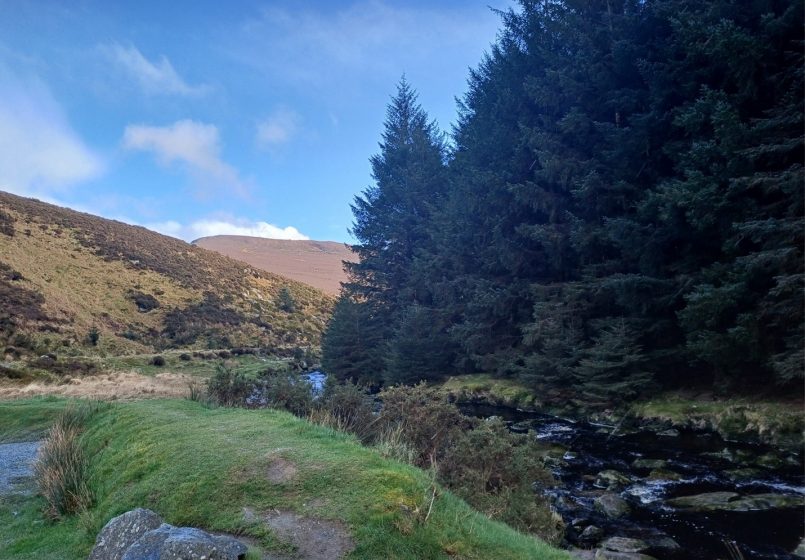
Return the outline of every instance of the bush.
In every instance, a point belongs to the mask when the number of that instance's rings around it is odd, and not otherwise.
[[[93,497],[87,482],[88,468],[88,461],[80,440],[80,435],[89,413],[87,409],[68,409],[58,418],[48,434],[40,449],[38,459],[34,469],[36,481],[40,492],[47,502],[46,515],[55,519],[84,511],[91,505]]]
[[[475,508],[520,530],[536,534],[545,540],[557,544],[564,532],[560,517],[552,513],[547,503],[535,494],[532,485],[549,486],[555,484],[552,475],[544,467],[541,460],[543,449],[530,436],[511,433],[500,419],[494,418],[479,423],[474,429],[464,432],[458,436],[438,466],[441,481]]]
[[[179,359],[182,361],[190,361],[193,359],[192,358],[191,354],[187,353],[183,353],[179,355]]]
[[[94,326],[90,328],[87,334],[87,342],[92,346],[97,346],[100,336],[100,330]]]
[[[245,403],[253,407],[266,407],[284,409],[298,416],[303,417],[307,416],[313,408],[313,399],[310,385],[306,380],[295,374],[284,372],[278,372],[267,370],[261,374],[254,386],[254,390]]]
[[[157,355],[152,358],[150,362],[151,365],[159,367],[162,367],[166,365],[166,361],[164,357],[160,355]]]
[[[323,393],[317,402],[318,423],[323,423],[338,429],[356,434],[361,440],[366,441],[372,438],[372,430],[375,417],[373,413],[374,399],[361,387],[349,381],[340,383],[328,378]],[[327,422],[320,421],[325,418],[329,418]]]
[[[212,400],[223,406],[243,406],[247,398],[252,392],[252,385],[243,375],[224,364],[219,364],[216,369],[216,373],[207,381],[207,393]]]
[[[418,466],[426,468],[439,461],[463,431],[472,426],[472,420],[462,414],[454,404],[448,402],[445,397],[423,382],[412,387],[402,386],[389,388],[379,394],[384,406],[372,426],[372,431],[375,439],[396,429],[400,430],[400,436],[403,442],[414,450],[416,454],[414,463]]]

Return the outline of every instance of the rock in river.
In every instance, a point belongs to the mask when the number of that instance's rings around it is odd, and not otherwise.
[[[595,485],[600,488],[605,488],[609,490],[617,490],[623,488],[631,483],[631,481],[628,477],[616,470],[612,469],[610,469],[599,472],[596,478]]]
[[[804,506],[803,496],[768,493],[761,494],[743,495],[733,492],[712,492],[706,493],[680,497],[667,500],[667,504],[676,508],[699,512],[720,511],[744,512],[749,511],[763,511]]]
[[[603,513],[608,517],[613,519],[621,517],[631,512],[630,508],[627,502],[616,494],[612,493],[606,493],[595,499],[594,504],[595,509]]]

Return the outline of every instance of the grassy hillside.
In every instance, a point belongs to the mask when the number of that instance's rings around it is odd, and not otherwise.
[[[203,238],[193,241],[193,244],[222,254],[247,263],[253,267],[305,283],[332,295],[339,294],[341,282],[347,281],[347,276],[343,269],[343,261],[355,261],[358,257],[343,243],[309,240],[305,241],[268,239],[244,236],[224,235]]]
[[[357,443],[351,436],[318,426],[277,410],[210,409],[191,401],[143,401],[102,406],[90,419],[83,439],[91,458],[90,475],[96,503],[85,514],[56,523],[42,522],[41,498],[0,498],[0,558],[49,560],[86,558],[99,528],[113,516],[139,506],[154,509],[171,524],[188,525],[240,535],[252,544],[251,560],[269,552],[290,559],[295,548],[270,529],[272,517],[331,524],[355,545],[348,558],[380,559],[552,559],[569,558],[566,554],[482,516],[450,494],[437,488],[430,515],[426,515],[435,487],[426,472],[387,459]],[[66,401],[37,399],[0,405],[0,441],[31,436],[43,428]]]
[[[217,348],[243,346],[273,348],[317,345],[333,303],[330,297],[306,285],[261,271],[240,262],[175,239],[136,227],[0,192],[0,342],[7,357],[38,356],[50,352],[67,356],[155,352],[167,348]]]

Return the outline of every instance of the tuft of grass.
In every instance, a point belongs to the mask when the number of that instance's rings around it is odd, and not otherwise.
[[[532,390],[515,379],[494,377],[488,374],[469,374],[450,377],[439,386],[440,391],[456,402],[476,402],[481,401],[497,405],[528,409],[529,408],[540,408],[541,404]]]
[[[76,408],[68,408],[58,417],[42,444],[34,470],[35,479],[40,493],[47,502],[46,515],[52,519],[58,519],[66,515],[82,513],[91,505],[93,499],[88,482],[88,458],[80,440],[80,436],[88,419],[98,408],[88,403]]]

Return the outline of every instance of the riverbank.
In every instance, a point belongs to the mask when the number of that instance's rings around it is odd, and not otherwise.
[[[91,459],[90,480],[95,499],[90,510],[58,522],[46,522],[42,515],[43,503],[39,496],[0,501],[0,558],[57,560],[86,558],[99,530],[111,517],[140,506],[155,510],[169,523],[242,536],[251,544],[250,560],[265,558],[294,558],[304,547],[282,536],[293,531],[275,530],[274,525],[292,523],[339,528],[342,543],[350,542],[349,558],[361,558],[566,559],[568,554],[486,518],[437,485],[426,472],[382,457],[377,451],[361,446],[353,436],[320,427],[281,411],[211,408],[186,400],[151,400],[103,405],[89,420],[82,440]],[[28,439],[40,435],[54,415],[68,404],[66,400],[41,398],[0,403],[0,441]]]
[[[614,429],[649,429],[657,432],[670,430],[711,432],[719,434],[723,439],[771,445],[801,451],[804,442],[805,418],[805,406],[801,397],[775,400],[767,398],[752,399],[747,397],[717,398],[707,392],[670,392],[648,400],[635,402],[619,408],[603,410],[586,407],[581,399],[571,401],[547,393],[541,394],[513,379],[495,378],[485,373],[450,377],[439,385],[440,389],[451,401],[466,404],[482,404],[511,408],[528,412],[538,412],[580,420],[586,420],[609,425]]]

